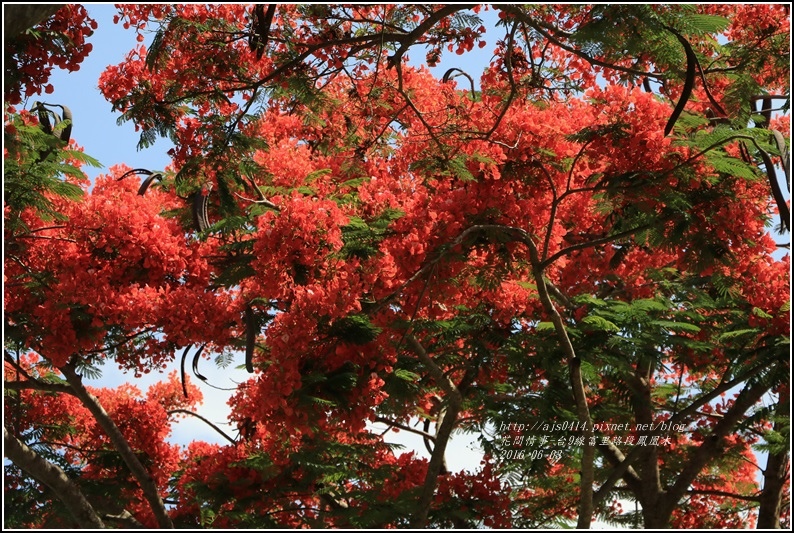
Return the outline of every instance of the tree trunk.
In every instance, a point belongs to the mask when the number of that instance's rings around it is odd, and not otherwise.
[[[770,453],[764,473],[763,487],[761,493],[757,529],[781,529],[780,518],[784,486],[789,472],[789,451],[785,449],[774,453]],[[787,416],[789,409],[788,392],[782,393],[776,411],[776,417],[782,417]],[[776,431],[786,430],[782,426],[780,419],[775,421],[774,427]]]
[[[770,388],[768,384],[761,382],[746,386],[738,395],[732,407],[724,414],[722,419],[714,427],[711,433],[693,452],[684,465],[675,482],[667,487],[658,500],[658,504],[648,510],[652,523],[646,523],[645,528],[669,528],[669,521],[679,502],[705,466],[721,452],[724,438],[742,421],[747,410],[757,403]]]

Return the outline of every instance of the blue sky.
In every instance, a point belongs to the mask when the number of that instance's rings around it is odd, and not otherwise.
[[[139,137],[131,123],[117,125],[118,112],[111,112],[113,106],[99,93],[98,80],[100,75],[108,65],[117,64],[123,61],[126,53],[137,45],[136,34],[130,30],[125,31],[121,26],[112,24],[116,9],[112,4],[84,4],[92,18],[98,22],[98,28],[88,40],[93,44],[93,50],[81,65],[80,70],[73,72],[54,70],[50,81],[56,89],[51,95],[41,95],[30,99],[69,106],[74,115],[72,137],[84,148],[85,153],[99,160],[106,167],[102,169],[85,168],[89,177],[94,178],[97,174],[106,172],[114,164],[125,163],[131,166],[158,169],[164,168],[170,162],[166,152],[171,146],[167,139],[161,139],[152,147],[140,152],[136,148]]]

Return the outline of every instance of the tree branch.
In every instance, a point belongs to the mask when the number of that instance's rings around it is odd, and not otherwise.
[[[123,510],[123,511],[119,513],[114,515],[109,513],[102,516],[105,520],[110,521],[121,523],[127,527],[138,529],[144,529],[147,527],[140,522],[127,510]]]
[[[706,464],[719,453],[724,437],[728,435],[740,421],[745,412],[758,402],[769,389],[770,385],[761,380],[760,381],[741,391],[731,407],[724,415],[723,419],[713,427],[712,434],[708,435],[685,463],[674,484],[665,491],[659,501],[659,516],[668,517]]]
[[[594,495],[593,500],[594,506],[603,500],[613,489],[618,480],[622,478],[633,492],[637,495],[641,493],[642,480],[636,471],[631,465],[640,455],[640,447],[634,447],[631,451],[628,456],[624,455],[617,446],[610,442],[605,445],[599,445],[599,449],[603,454],[615,467],[610,473],[607,479]]]
[[[49,392],[53,392],[70,394],[74,394],[72,389],[67,385],[63,384],[42,382],[32,376],[16,362],[8,351],[4,351],[4,360],[14,368],[17,373],[25,378],[25,381],[16,380],[12,381],[4,380],[4,388],[10,390],[39,390]]]
[[[161,528],[172,529],[174,526],[166,510],[157,488],[149,473],[142,465],[127,441],[115,423],[96,398],[85,387],[82,382],[82,378],[76,373],[74,363],[70,362],[60,369],[82,403],[92,414],[120,454],[132,474],[137,480]]]
[[[704,489],[692,489],[686,492],[689,494],[704,495],[718,496],[747,501],[759,502],[761,498],[760,495],[743,495],[720,490]]]
[[[6,40],[23,32],[37,25],[54,14],[67,4],[43,4],[25,3],[17,5],[11,4],[3,4],[3,13],[4,35]]]
[[[7,390],[37,390],[47,392],[61,393],[66,394],[75,395],[73,389],[67,385],[54,383],[49,383],[43,382],[33,379],[34,380],[18,381],[4,381],[4,388]]]
[[[60,467],[47,461],[10,433],[4,425],[4,454],[15,464],[34,478],[38,480],[51,489],[56,496],[62,501],[80,527],[84,529],[100,529],[105,527],[101,519],[80,489],[78,485],[73,482]]]
[[[577,529],[589,529],[592,520],[593,508],[593,495],[595,446],[590,445],[591,437],[594,437],[594,429],[589,409],[581,371],[581,359],[577,356],[567,332],[564,321],[551,300],[543,274],[544,267],[540,260],[537,248],[527,234],[522,241],[528,247],[539,297],[541,303],[554,325],[558,338],[563,350],[566,355],[570,373],[570,382],[575,402],[578,420],[584,424],[584,431],[585,441],[581,463],[580,484],[580,494]]]
[[[770,451],[766,466],[763,472],[763,487],[759,496],[759,504],[757,527],[761,529],[780,529],[780,519],[784,504],[783,499],[786,483],[790,478],[790,462],[788,449]],[[783,419],[790,411],[790,390],[781,390],[775,412],[774,431],[783,432],[789,429]]]
[[[406,425],[389,419],[385,417],[375,417],[375,421],[380,422],[386,424],[391,427],[395,427],[421,436],[425,439],[435,442],[436,437],[424,431],[416,429]]]
[[[434,12],[414,29],[409,33],[399,37],[400,47],[388,60],[390,66],[394,66],[399,64],[405,52],[423,35],[438,22],[444,18],[459,11],[473,8],[476,4],[452,4],[444,7]]]
[[[650,228],[652,224],[646,224],[641,226],[603,237],[587,241],[564,248],[551,256],[540,263],[541,267],[545,269],[558,259],[574,251],[594,247],[603,244],[609,243],[634,234],[640,231]]]
[[[654,73],[624,67],[599,60],[573,47],[562,42],[553,36],[541,26],[541,24],[527,17],[520,7],[515,5],[499,5],[498,7],[505,12],[510,14],[527,25],[535,30],[556,46],[588,61],[589,63],[618,71],[645,77],[651,77],[657,79],[664,77]],[[553,31],[558,32],[555,28]]]
[[[675,413],[669,421],[672,425],[681,422],[691,415],[696,413],[699,408],[736,386],[756,375],[769,367],[771,363],[761,363],[746,372],[746,373],[732,380],[720,384],[711,391],[705,394],[693,402],[679,413]]]
[[[457,417],[463,402],[462,395],[452,380],[448,378],[427,353],[424,348],[412,334],[406,338],[408,343],[428,370],[435,381],[446,392],[446,412],[437,432],[435,444],[429,464],[419,504],[419,509],[414,521],[414,527],[422,529],[427,527],[428,517],[438,478],[442,470],[446,446],[457,421]]]
[[[220,434],[233,445],[236,445],[237,442],[218,427],[213,423],[204,417],[194,412],[184,409],[175,409],[167,411],[167,415],[176,414],[187,414],[197,418],[201,420],[211,427]]]

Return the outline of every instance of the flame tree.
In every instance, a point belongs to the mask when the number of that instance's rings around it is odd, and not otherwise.
[[[5,95],[5,375],[6,525],[21,527],[540,527],[575,522],[581,529],[598,519],[649,527],[778,527],[789,524],[789,255],[780,258],[770,231],[789,231],[789,12],[784,5],[193,5],[119,5],[116,23],[152,39],[103,72],[98,86],[116,111],[139,129],[141,148],[168,136],[174,144],[168,169],[152,169],[132,158],[89,184],[79,167],[93,162],[69,137],[67,109],[39,104],[19,111],[10,105],[46,88],[47,67],[77,64],[91,48],[71,39],[80,52],[68,62],[58,47],[30,47],[30,39],[91,33],[84,9],[70,4],[42,23],[56,33],[27,33],[15,40],[18,80]],[[244,365],[251,374],[229,401],[236,435],[224,435],[220,444],[169,445],[170,425],[177,416],[201,416],[200,394],[185,369],[212,355]],[[168,378],[144,392],[133,386],[91,388],[82,381],[109,359],[134,375],[171,368]],[[482,464],[458,473],[446,468],[445,450],[456,431],[476,434],[485,452]],[[398,452],[368,427],[372,421],[421,434],[430,458]],[[415,60],[434,66],[451,53],[465,56],[477,47],[494,51],[483,73],[451,68],[440,79]],[[617,500],[637,501],[640,512],[623,513]]]

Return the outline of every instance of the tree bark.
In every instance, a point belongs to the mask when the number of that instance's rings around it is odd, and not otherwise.
[[[757,526],[758,529],[781,529],[780,516],[782,509],[782,500],[785,483],[790,472],[790,463],[788,450],[782,450],[778,452],[770,453],[764,473],[763,487],[761,492]],[[784,391],[781,395],[776,411],[776,416],[781,418],[788,415],[790,404],[788,397],[788,391]],[[774,422],[774,430],[779,431],[784,430],[779,419]]]
[[[17,35],[35,26],[55,13],[67,4],[41,4],[28,3],[24,4],[4,4],[3,8],[4,40]]]
[[[570,373],[570,383],[575,402],[578,421],[583,424],[585,441],[583,448],[580,475],[580,493],[578,511],[577,529],[590,529],[594,510],[594,491],[593,487],[595,478],[594,464],[595,454],[595,446],[590,444],[591,440],[595,438],[594,427],[590,413],[581,370],[581,362],[567,333],[566,327],[562,318],[551,299],[544,276],[538,251],[528,234],[522,241],[528,247],[534,276],[538,290],[539,298],[544,309],[550,317],[563,350],[566,355]]]
[[[84,529],[100,529],[105,527],[103,522],[79,488],[66,474],[61,468],[40,457],[37,453],[15,437],[4,427],[4,453],[11,461],[34,478],[50,488],[53,492],[64,504],[80,527]]]
[[[739,393],[733,405],[724,415],[720,422],[716,424],[711,433],[695,451],[684,465],[674,484],[668,487],[659,497],[655,506],[651,509],[643,509],[643,514],[646,520],[645,527],[654,529],[669,528],[669,520],[679,501],[685,496],[688,489],[706,465],[721,452],[723,440],[741,421],[747,410],[757,403],[769,389],[769,385],[762,381],[748,386]]]
[[[426,528],[429,514],[438,478],[444,466],[445,449],[457,422],[457,418],[463,402],[462,395],[456,386],[435,363],[415,337],[409,335],[407,341],[419,358],[428,368],[435,381],[443,388],[446,394],[446,412],[436,434],[435,443],[429,464],[419,504],[419,509],[414,520],[416,529]]]

